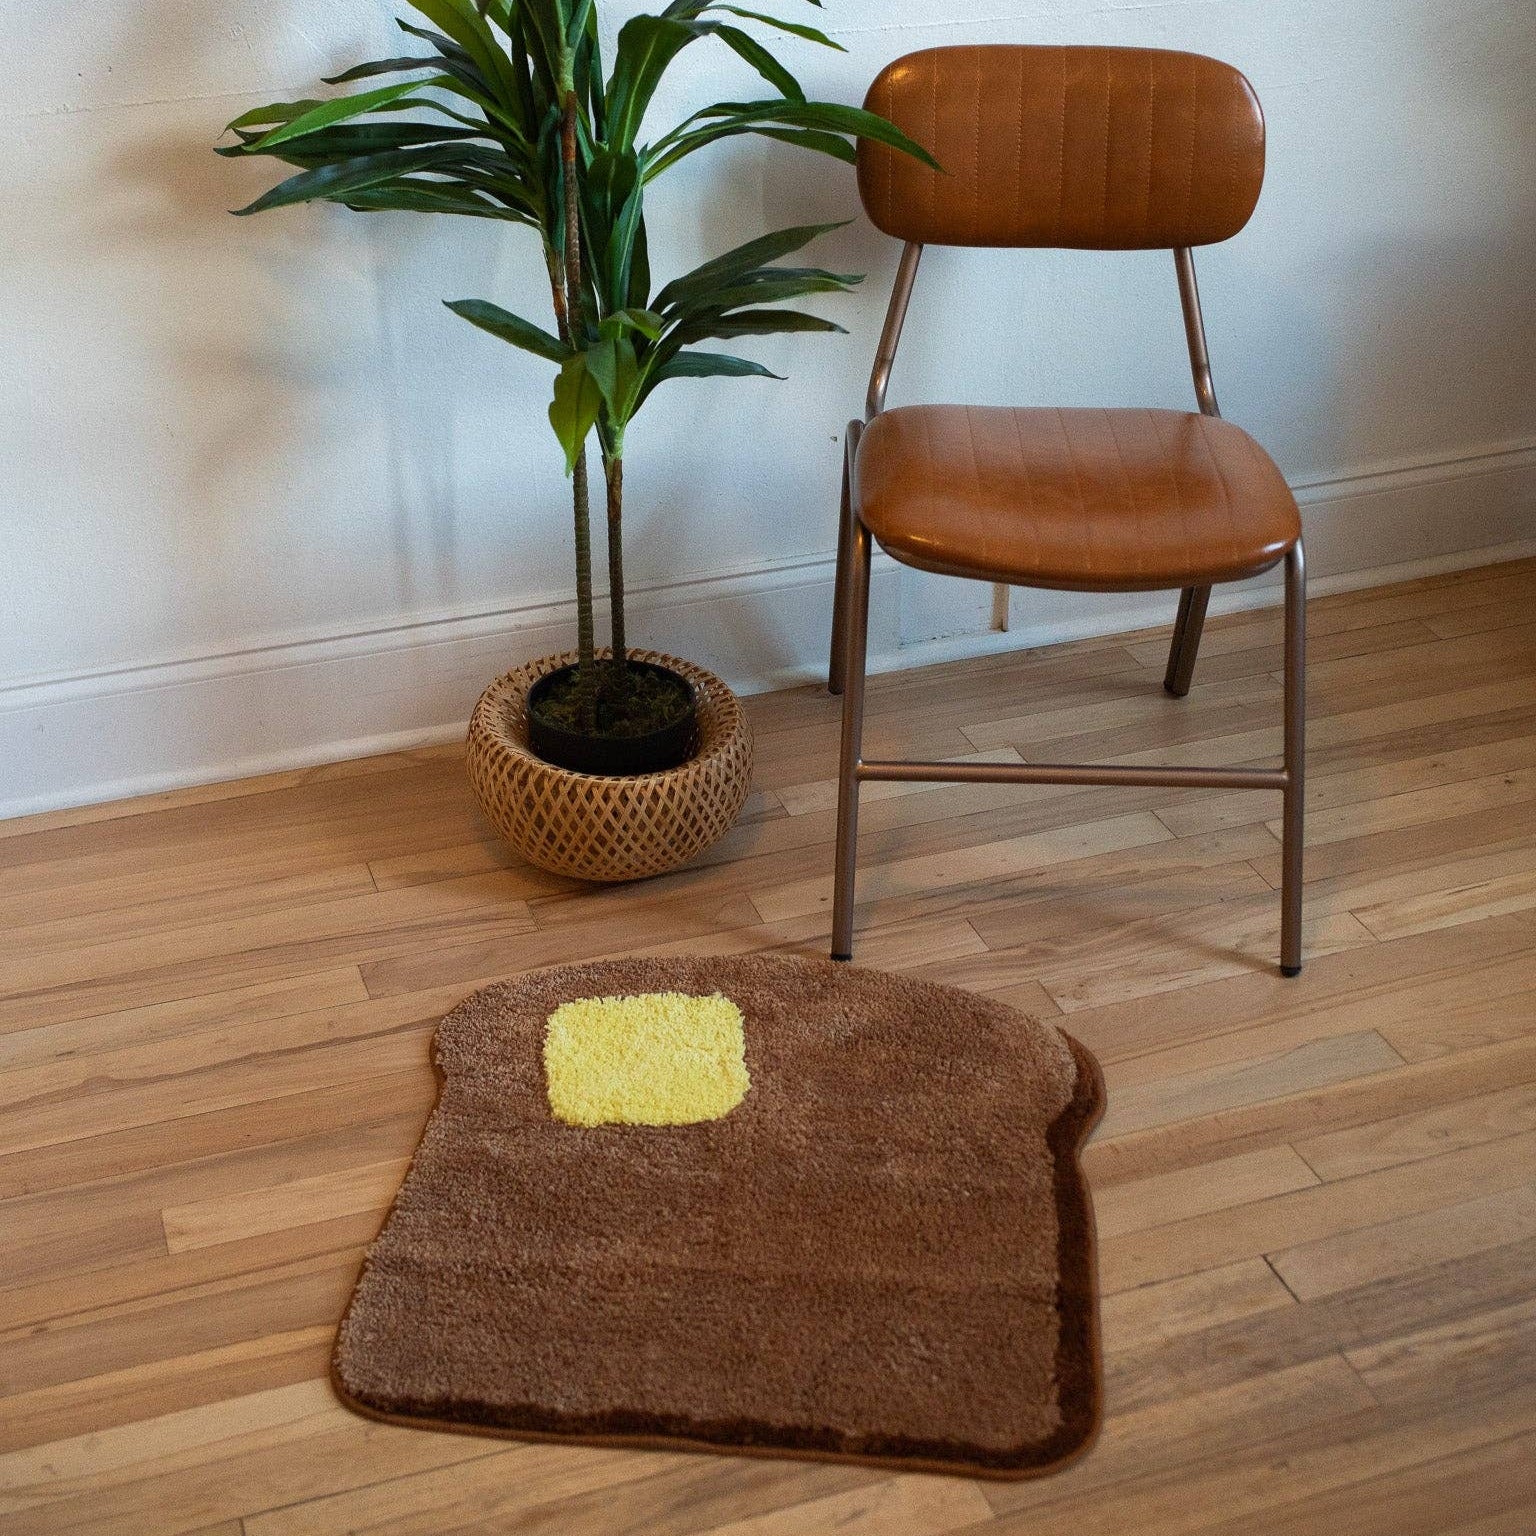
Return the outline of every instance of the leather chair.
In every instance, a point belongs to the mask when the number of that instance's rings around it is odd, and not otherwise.
[[[905,244],[868,391],[866,420],[848,425],[829,689],[844,694],[832,958],[852,958],[859,784],[872,780],[1142,785],[1272,789],[1283,793],[1282,972],[1301,970],[1304,747],[1305,570],[1298,508],[1276,465],[1247,433],[1218,415],[1191,249],[1236,236],[1253,212],[1264,176],[1263,114],[1248,81],[1232,66],[1187,52],[1108,47],[966,46],[924,50],[898,59],[878,76],[865,102],[935,154],[945,173],[866,141],[858,147],[858,188],[870,221]],[[861,755],[871,540],[900,562],[930,572],[1013,585],[1088,591],[1181,591],[1164,688],[1178,698],[1189,692],[1211,585],[1248,578],[1286,563],[1283,768],[1170,768],[1100,764],[981,765],[867,760]],[[918,405],[885,410],[886,389],[923,248],[928,245],[1173,251],[1199,412]]]

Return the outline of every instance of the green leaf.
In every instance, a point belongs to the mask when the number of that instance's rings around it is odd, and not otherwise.
[[[723,313],[747,306],[770,305],[815,294],[846,292],[860,280],[857,275],[811,272],[804,275],[784,276],[747,282],[717,289],[693,304],[673,309],[673,315],[682,319],[692,319],[698,312]],[[787,273],[795,269],[772,269]]]
[[[616,338],[606,338],[595,343],[585,349],[585,360],[587,371],[598,387],[607,405],[612,406],[617,386]]]
[[[624,297],[630,307],[650,308],[651,275],[648,252],[648,240],[645,222],[642,216],[637,223],[630,253],[630,277],[628,290]]]
[[[634,345],[629,336],[621,335],[615,338],[603,340],[587,349],[586,358],[588,372],[601,391],[610,429],[618,434],[619,441],[637,405],[641,373]]]
[[[588,23],[587,35],[578,51],[576,74],[584,93],[592,134],[597,141],[607,142],[607,125],[606,86],[603,70],[596,8]]]
[[[485,87],[502,107],[515,108],[517,101],[517,81],[508,58],[487,21],[468,0],[409,0],[412,6],[462,49],[481,74]]]
[[[280,125],[249,147],[254,152],[260,152],[313,131],[325,128],[371,111],[400,102],[415,92],[442,83],[445,77],[436,77],[425,80],[405,82],[324,103]]]
[[[943,170],[929,152],[908,137],[886,119],[862,108],[836,103],[780,102],[722,103],[705,109],[697,115],[706,118],[727,118],[763,124],[815,129],[880,143],[910,155],[935,170]]]
[[[323,164],[336,159],[427,145],[472,140],[483,136],[475,130],[430,123],[402,122],[340,125],[304,136],[302,140],[283,147],[287,152],[277,156],[293,163]],[[247,147],[261,135],[243,135],[245,143],[217,148],[215,152],[225,156],[237,156],[247,153]]]
[[[730,355],[701,352],[680,351],[651,374],[650,386],[670,378],[700,378],[721,376],[782,378],[756,362]]]
[[[562,66],[569,58],[564,44],[565,18],[556,0],[521,0],[517,7],[527,52],[534,60],[536,72],[544,89],[553,95],[558,95],[562,82],[560,78]]]
[[[351,83],[357,80],[395,73],[411,72],[425,68],[438,68],[440,62],[436,57],[397,57],[360,64],[334,76],[322,77],[327,85],[338,85]]]
[[[608,104],[608,134],[611,148],[626,149],[633,145],[646,110],[668,65],[683,48],[703,34],[697,24],[644,14],[625,22],[618,38]]]
[[[341,202],[351,210],[359,212],[400,211],[460,215],[526,224],[536,223],[527,214],[492,202],[474,190],[453,183],[426,181],[403,178],[371,189],[361,190],[327,200]]]
[[[633,162],[633,182],[617,214],[613,219],[604,253],[606,273],[607,300],[610,305],[624,306],[634,295],[637,257],[643,264],[644,256],[642,243],[644,235],[643,219],[644,185],[637,162]],[[645,275],[645,284],[648,289],[648,271]]]
[[[458,43],[439,32],[418,26],[396,17],[396,26],[409,35],[430,43],[444,59],[473,68],[474,62],[469,53]]]
[[[270,104],[252,109],[234,119],[226,125],[226,131],[262,127],[275,123],[285,123],[323,104],[319,99],[306,99],[300,101]]]
[[[651,310],[635,308],[625,308],[606,316],[600,324],[598,333],[618,335],[627,330],[637,331],[648,339],[654,340],[660,335],[665,323],[663,317]],[[609,327],[615,328],[610,334]]]
[[[652,307],[661,313],[690,302],[720,287],[737,281],[768,263],[801,248],[820,236],[842,227],[847,221],[789,227],[754,239],[702,264],[666,286],[655,297]]]
[[[795,76],[786,68],[759,42],[741,29],[726,25],[717,25],[715,35],[756,70],[758,74],[787,98],[799,101],[805,101],[804,91]]]
[[[494,113],[502,120],[518,127],[523,124],[523,114],[511,111],[499,104],[497,85],[461,46],[441,33],[397,19],[397,25],[408,34],[430,43],[440,54],[439,67],[457,82],[460,94],[476,103],[489,115]]]
[[[749,19],[799,37],[839,51],[847,51],[844,47],[817,29],[803,24],[791,22],[749,9],[745,9],[732,4],[711,4],[704,9],[711,11],[723,11],[745,19]]]
[[[586,355],[568,357],[555,381],[553,397],[549,410],[549,419],[565,453],[567,475],[572,473],[583,446],[598,418],[603,404],[602,391],[588,369]]]
[[[587,31],[589,23],[594,18],[595,8],[595,0],[575,0],[571,7],[571,13],[565,28],[566,47],[574,51]]]
[[[827,155],[849,164],[857,164],[857,150],[853,143],[835,134],[809,129],[779,129],[760,127],[749,130],[757,135]]]
[[[764,309],[702,317],[688,321],[678,326],[672,336],[683,344],[708,338],[731,339],[741,336],[805,332],[846,333],[845,328],[829,320],[799,311]]]
[[[475,326],[504,341],[550,361],[565,364],[572,356],[571,348],[557,337],[528,321],[486,301],[471,300],[445,301],[446,307]]]
[[[346,195],[374,187],[398,177],[443,166],[455,157],[457,150],[455,146],[432,146],[427,148],[355,157],[303,172],[286,180],[247,206],[234,211],[241,217],[274,208],[320,199],[344,201]]]
[[[910,155],[937,170],[943,169],[933,157],[887,120],[865,110],[834,103],[785,101],[722,103],[702,109],[651,147],[647,177],[716,139],[744,132],[761,132],[770,137],[784,137],[777,130],[785,128],[811,130],[818,134],[835,134],[882,143]],[[806,142],[806,148],[823,148],[820,143]]]
[[[647,151],[644,175],[648,183],[684,158],[707,145],[736,136],[753,135],[790,144],[852,164],[857,163],[857,152],[853,143],[839,136],[814,130],[773,128],[754,125],[725,125],[693,130],[680,139],[669,140],[664,152]]]

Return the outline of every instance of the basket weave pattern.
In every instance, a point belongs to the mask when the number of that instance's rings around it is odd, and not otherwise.
[[[526,699],[529,688],[542,676],[577,660],[576,652],[541,658],[502,676],[482,693],[470,720],[467,765],[472,788],[487,817],[518,854],[541,869],[589,880],[612,882],[633,880],[675,869],[717,841],[734,822],[749,792],[753,750],[751,732],[739,700],[716,676],[693,664],[656,652],[635,650],[631,657],[670,668],[694,684],[698,701],[699,746],[693,757],[675,768],[651,774],[622,777],[596,776],[563,769],[536,757],[527,747]]]

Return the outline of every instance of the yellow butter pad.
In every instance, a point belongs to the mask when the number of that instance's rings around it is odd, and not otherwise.
[[[555,1118],[570,1125],[590,1127],[606,1124],[681,1125],[722,1118],[742,1101],[751,1084],[744,1060],[743,1016],[737,1005],[722,995],[698,996],[668,992],[627,996],[579,999],[561,1004],[547,1019],[544,1059],[549,1104]]]

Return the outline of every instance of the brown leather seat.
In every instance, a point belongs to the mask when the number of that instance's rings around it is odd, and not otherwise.
[[[1276,564],[1301,535],[1295,500],[1274,462],[1242,428],[1216,417],[1154,409],[1061,409],[936,405],[897,408],[876,415],[864,429],[856,458],[861,519],[882,547],[902,562],[943,573],[1031,586],[1089,590],[1149,590],[1232,581],[1255,575]]]

